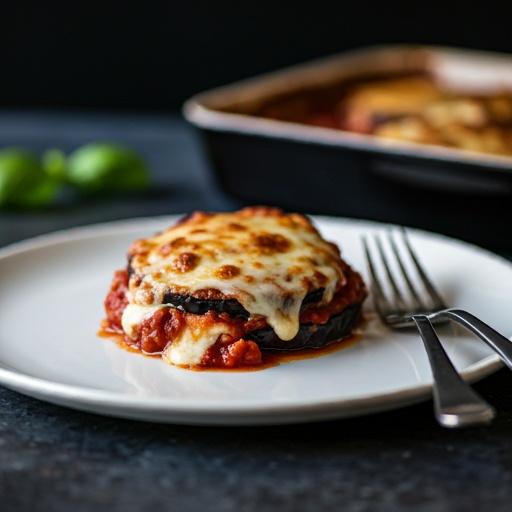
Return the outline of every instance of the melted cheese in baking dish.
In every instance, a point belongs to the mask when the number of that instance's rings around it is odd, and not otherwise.
[[[129,251],[130,265],[133,271],[129,285],[129,304],[123,316],[123,328],[129,336],[136,323],[162,305],[166,292],[190,295],[197,298],[236,298],[252,316],[260,315],[266,317],[267,322],[282,340],[292,339],[298,333],[300,308],[303,300],[309,291],[325,288],[321,305],[330,302],[338,286],[344,284],[344,277],[340,268],[340,256],[337,248],[323,239],[307,218],[297,214],[284,214],[280,210],[261,207],[245,209],[234,213],[212,214],[198,213],[154,237],[136,241]]]

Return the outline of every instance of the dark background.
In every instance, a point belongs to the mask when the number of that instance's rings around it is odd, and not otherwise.
[[[510,22],[512,18],[512,2],[414,2],[408,1],[382,2],[363,0],[318,0],[314,2],[298,2],[294,0],[260,0],[254,3],[231,0],[190,0],[186,1],[140,0],[97,0],[60,2],[45,0],[34,3],[11,0],[3,0],[1,5],[0,54],[0,107],[35,107],[167,110],[177,110],[188,96],[208,88],[326,55],[366,45],[405,42],[449,45],[512,53]]]

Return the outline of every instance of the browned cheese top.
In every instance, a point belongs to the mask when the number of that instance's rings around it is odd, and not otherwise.
[[[345,283],[339,249],[334,245],[324,240],[308,218],[298,214],[287,214],[276,208],[252,207],[232,213],[213,214],[197,212],[156,236],[134,242],[128,253],[132,273],[129,285],[129,305],[124,315],[123,324],[140,317],[143,312],[161,306],[165,292],[184,294],[203,299],[237,299],[252,316],[263,315],[281,339],[292,339],[298,331],[300,307],[308,291],[325,288],[322,304],[330,302],[335,291]]]

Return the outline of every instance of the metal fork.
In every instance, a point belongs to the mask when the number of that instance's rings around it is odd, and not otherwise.
[[[422,267],[408,240],[404,228],[400,237],[426,293],[426,301],[408,271],[391,232],[387,233],[388,242],[397,264],[404,286],[409,291],[409,299],[405,297],[398,283],[384,249],[381,237],[375,235],[374,239],[393,299],[389,299],[381,280],[378,275],[374,258],[372,257],[367,237],[363,236],[362,240],[370,277],[370,285],[376,310],[383,323],[393,329],[399,329],[416,325],[423,341],[430,363],[434,382],[433,389],[434,409],[435,417],[440,425],[451,428],[474,426],[489,423],[495,416],[495,410],[462,379],[448,357],[431,323],[448,321],[443,312],[448,310],[446,305]]]

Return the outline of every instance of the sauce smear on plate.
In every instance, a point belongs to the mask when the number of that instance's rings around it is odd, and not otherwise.
[[[325,347],[317,349],[304,349],[292,351],[283,351],[261,350],[262,358],[262,363],[231,368],[201,366],[199,365],[191,367],[183,365],[175,365],[181,368],[200,372],[204,371],[227,372],[249,372],[262,370],[280,365],[282,363],[288,363],[300,360],[316,358],[333,353],[351,346],[360,341],[361,337],[361,333],[354,333],[346,337]],[[128,351],[144,355],[153,358],[160,358],[160,354],[151,354],[145,353],[135,347],[126,343],[124,335],[116,332],[108,328],[107,322],[104,322],[101,330],[97,333],[99,337],[112,339],[119,347]]]

